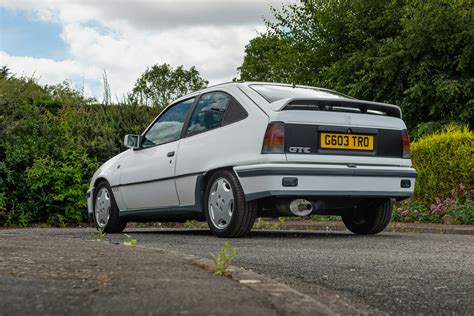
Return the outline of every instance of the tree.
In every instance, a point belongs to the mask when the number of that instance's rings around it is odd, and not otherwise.
[[[0,79],[2,79],[7,80],[11,75],[10,69],[5,65],[0,68]]]
[[[289,44],[287,40],[270,34],[265,34],[251,40],[245,50],[245,58],[243,64],[237,69],[240,74],[240,80],[247,81],[275,81],[285,83],[291,83],[296,80],[301,81],[295,72],[297,59],[293,46]]]
[[[279,81],[320,86],[337,90],[359,98],[397,104],[402,107],[407,125],[412,128],[421,123],[457,121],[463,123],[470,122],[474,116],[474,13],[473,0],[309,0],[298,4],[291,4],[273,12],[275,19],[267,22],[267,31],[251,41],[246,48],[243,65],[238,69],[242,80],[256,80]]]
[[[208,82],[201,77],[199,72],[194,66],[187,70],[180,66],[174,69],[167,63],[160,65],[154,65],[146,70],[136,82],[130,97],[132,102],[154,106],[162,107],[166,106],[175,99],[192,92],[206,87]]]

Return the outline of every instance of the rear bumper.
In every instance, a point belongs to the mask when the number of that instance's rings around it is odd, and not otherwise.
[[[414,191],[416,173],[415,169],[408,167],[366,166],[315,164],[299,164],[278,163],[274,164],[263,164],[240,166],[233,168],[239,179],[247,200],[249,201],[271,196],[330,196],[353,197],[382,197],[405,198],[412,196]],[[283,180],[292,178],[292,186],[284,185]],[[405,187],[401,186],[403,179]],[[407,182],[410,186],[406,187]]]

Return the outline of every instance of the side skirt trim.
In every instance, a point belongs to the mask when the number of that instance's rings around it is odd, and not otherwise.
[[[123,211],[120,212],[120,216],[123,217],[133,216],[140,215],[164,215],[176,212],[190,212],[201,213],[202,211],[195,206],[197,205],[189,205],[191,206],[173,207],[174,206],[166,207],[153,208],[133,209],[127,209]]]

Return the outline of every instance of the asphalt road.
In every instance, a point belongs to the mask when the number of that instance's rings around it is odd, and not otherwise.
[[[342,313],[349,311],[343,305],[359,305],[358,312],[365,308],[370,313],[379,311],[396,315],[403,314],[447,315],[449,314],[474,315],[474,236],[425,234],[399,233],[384,233],[374,236],[358,236],[347,233],[330,233],[304,232],[300,233],[276,231],[274,232],[253,232],[250,237],[242,239],[228,239],[230,245],[238,249],[234,264],[277,279],[304,293],[326,301],[334,309]],[[158,230],[146,231],[136,229],[127,231],[142,245],[177,251],[209,258],[219,250],[225,240],[214,237],[207,231],[162,231]],[[122,240],[123,236],[113,236],[112,239]]]
[[[408,233],[384,233],[374,236],[358,236],[347,233],[298,232],[282,231],[267,232],[259,231],[253,232],[249,237],[241,239],[220,239],[213,236],[206,230],[127,229],[125,232],[144,246],[170,250],[210,258],[218,251],[225,241],[239,250],[233,264],[271,277],[321,301],[340,314],[372,314],[387,313],[395,315],[411,314],[438,315],[474,315],[474,236]],[[87,239],[91,239],[92,229],[42,229],[33,232],[39,235],[51,235]],[[121,242],[125,240],[124,235],[106,235],[111,242]]]
[[[163,250],[112,244],[84,238],[84,230],[79,234],[80,238],[64,238],[64,234],[71,230],[45,229],[0,230],[0,315],[168,315],[274,315],[289,314],[296,315],[289,304],[272,304],[271,298],[263,291],[255,291],[228,278],[216,276],[179,255]],[[314,307],[306,309],[305,315],[313,315],[321,309]]]

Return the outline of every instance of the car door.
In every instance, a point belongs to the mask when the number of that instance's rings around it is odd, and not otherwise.
[[[175,164],[177,156],[177,149],[183,126],[194,101],[193,98],[175,104],[168,108],[148,129],[143,135],[142,143],[139,149],[133,150],[121,164],[120,190],[127,210],[150,209],[178,206],[179,201],[174,178],[175,174]]]

